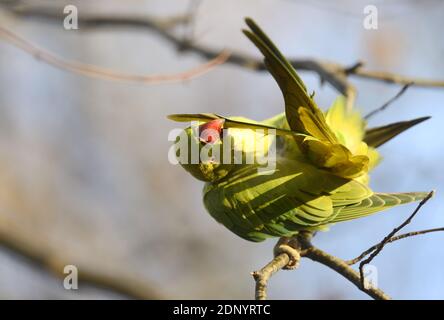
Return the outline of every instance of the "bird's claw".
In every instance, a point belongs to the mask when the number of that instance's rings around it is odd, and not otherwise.
[[[287,254],[289,257],[289,261],[287,265],[282,269],[288,270],[292,270],[298,268],[300,259],[300,245],[296,239],[292,238],[280,238],[280,239],[274,248],[274,256],[277,256],[283,253]]]

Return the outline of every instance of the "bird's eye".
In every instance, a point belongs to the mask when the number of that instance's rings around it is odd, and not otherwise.
[[[199,140],[205,143],[215,143],[220,140],[222,136],[223,126],[224,120],[222,119],[215,119],[199,126]]]

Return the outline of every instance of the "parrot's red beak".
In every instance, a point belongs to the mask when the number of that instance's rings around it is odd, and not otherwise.
[[[223,125],[224,123],[224,119],[216,119],[211,121],[210,121],[199,126],[199,135],[200,141],[204,142],[205,143],[214,143],[220,140],[222,136]]]

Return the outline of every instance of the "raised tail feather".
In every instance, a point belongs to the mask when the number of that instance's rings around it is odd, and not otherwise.
[[[366,130],[364,140],[368,145],[376,148],[395,137],[399,134],[412,127],[426,120],[430,119],[430,117],[423,117],[415,119],[408,121],[403,121],[379,127],[373,128]]]
[[[408,193],[375,193],[370,197],[363,200],[359,203],[352,205],[338,208],[339,212],[331,222],[334,223],[355,219],[367,216],[399,205],[422,200],[428,196],[429,192],[412,192]]]

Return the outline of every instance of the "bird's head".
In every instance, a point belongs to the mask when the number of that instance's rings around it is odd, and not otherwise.
[[[226,176],[233,166],[233,163],[224,163],[224,146],[223,144],[224,130],[228,130],[223,128],[224,123],[224,119],[215,119],[207,122],[197,122],[183,130],[181,134],[176,138],[175,145],[175,154],[181,166],[193,176],[198,179],[206,182],[218,180]]]

